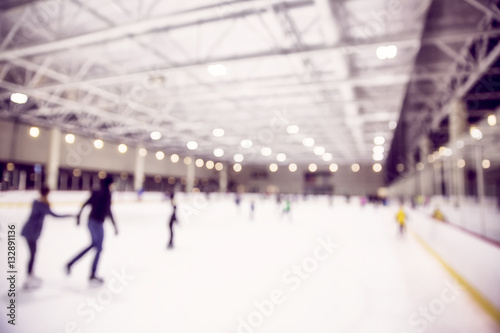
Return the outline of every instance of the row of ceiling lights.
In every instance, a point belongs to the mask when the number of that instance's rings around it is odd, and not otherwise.
[[[195,165],[200,168],[205,165],[209,170],[214,168],[219,171],[223,170],[224,166],[220,161],[216,163],[210,160],[206,161],[200,158],[195,160]],[[236,163],[232,166],[234,171],[239,172],[243,169],[241,163],[245,157],[241,154],[235,154],[234,159]],[[69,144],[73,144],[76,140],[75,134],[65,134],[65,141]],[[39,127],[31,127],[29,132],[32,137],[38,137],[40,133]],[[102,149],[104,146],[104,141],[97,139],[92,143],[96,149]],[[128,149],[127,145],[123,144],[119,144],[117,148],[120,153],[126,153]],[[296,172],[299,168],[294,162],[288,165],[289,172]],[[180,158],[178,154],[173,154],[169,157],[172,163],[176,163],[180,161]],[[166,157],[165,153],[161,151],[157,151],[155,155],[156,159],[162,160]],[[268,169],[272,172],[277,172],[279,167],[276,163],[271,163]],[[316,172],[318,168],[315,163],[311,163],[308,167],[309,172]],[[332,163],[329,167],[330,172],[334,172],[338,171],[338,164]],[[143,157],[147,156],[148,152],[145,148],[139,148],[139,155]],[[382,166],[378,163],[373,165],[373,171],[378,172],[382,171]],[[360,168],[359,164],[355,163],[351,165],[351,170],[354,172],[358,172]],[[193,161],[191,157],[185,157],[183,161],[186,165],[190,165]]]

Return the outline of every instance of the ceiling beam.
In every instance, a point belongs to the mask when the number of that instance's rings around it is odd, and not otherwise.
[[[491,17],[500,22],[500,15],[481,3],[476,0],[462,0],[464,1],[476,9],[482,12],[489,17]]]
[[[434,118],[432,123],[432,127],[434,128],[438,127],[440,123],[449,113],[451,104],[457,99],[462,99],[467,92],[477,83],[482,76],[486,74],[491,65],[499,58],[500,54],[500,43],[498,43],[485,59],[479,63],[474,73],[471,74],[468,78],[453,94],[453,99],[444,106],[441,109]]]
[[[46,43],[7,50],[0,55],[0,60],[6,60],[15,58],[31,56],[71,49],[92,45],[101,44],[110,41],[132,36],[141,36],[166,31],[170,31],[187,27],[227,20],[248,16],[257,15],[259,11],[267,11],[266,7],[271,3],[281,3],[283,0],[270,0],[266,1],[250,1],[242,2],[238,6],[239,11],[225,15],[214,15],[214,10],[206,10],[206,14],[202,17],[199,12],[188,11],[177,13],[173,13],[157,17],[152,17],[141,21],[108,28],[97,31],[53,41]],[[313,1],[307,0],[303,0],[290,5],[295,7],[312,5]],[[256,4],[262,8],[256,8]]]

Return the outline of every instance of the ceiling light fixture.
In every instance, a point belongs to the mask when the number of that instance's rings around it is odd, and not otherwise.
[[[220,64],[212,64],[207,67],[207,69],[208,73],[213,76],[216,77],[221,77],[227,75],[228,71],[226,67],[224,65]]]
[[[157,131],[154,131],[150,133],[150,136],[152,140],[158,140],[162,137],[161,133]]]
[[[224,129],[220,128],[217,128],[212,131],[213,136],[217,137],[221,137],[224,136],[225,132]]]
[[[28,98],[28,96],[22,93],[12,93],[10,98],[12,102],[16,103],[17,104],[24,104],[27,102]]]
[[[303,145],[308,147],[313,146],[315,142],[313,138],[306,138],[304,139],[303,140]]]
[[[189,141],[187,144],[187,148],[190,150],[196,150],[198,147],[198,143],[194,141]]]

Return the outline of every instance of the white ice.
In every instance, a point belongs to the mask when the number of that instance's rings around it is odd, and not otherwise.
[[[368,333],[439,332],[499,332],[499,327],[466,292],[455,286],[454,280],[432,256],[410,235],[399,237],[394,217],[397,207],[359,207],[356,201],[347,205],[342,198],[336,198],[332,206],[326,198],[293,201],[290,216],[283,216],[274,199],[255,198],[255,218],[250,219],[250,198],[245,196],[238,210],[232,197],[216,195],[207,202],[204,196],[179,197],[179,223],[176,227],[175,249],[167,250],[168,233],[167,224],[171,208],[159,195],[146,196],[143,202],[137,202],[134,197],[115,193],[113,209],[120,232],[116,237],[108,220],[105,224],[105,243],[98,272],[107,282],[101,287],[88,286],[88,278],[93,252],[77,263],[69,277],[64,274],[64,263],[90,243],[85,221],[77,228],[74,218],[62,219],[47,217],[38,247],[35,274],[44,280],[38,290],[22,291],[29,250],[21,236],[17,236],[18,250],[17,314],[16,326],[7,325],[6,262],[5,226],[16,223],[18,234],[29,213],[29,205],[6,205],[7,201],[28,201],[36,195],[22,192],[18,197],[2,198],[0,211],[2,239],[1,260],[1,332],[44,333],[78,332],[83,333],[125,332],[286,333],[325,332]],[[52,209],[59,213],[76,213],[87,193],[51,193]],[[117,280],[116,275],[125,275],[125,281]],[[426,318],[421,311],[431,308]],[[293,270],[294,266],[303,270],[300,274]]]

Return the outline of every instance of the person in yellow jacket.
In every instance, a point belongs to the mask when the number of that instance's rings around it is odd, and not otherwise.
[[[399,226],[400,234],[403,235],[405,230],[406,222],[406,213],[405,213],[402,205],[401,205],[396,215],[396,221],[398,222]]]

